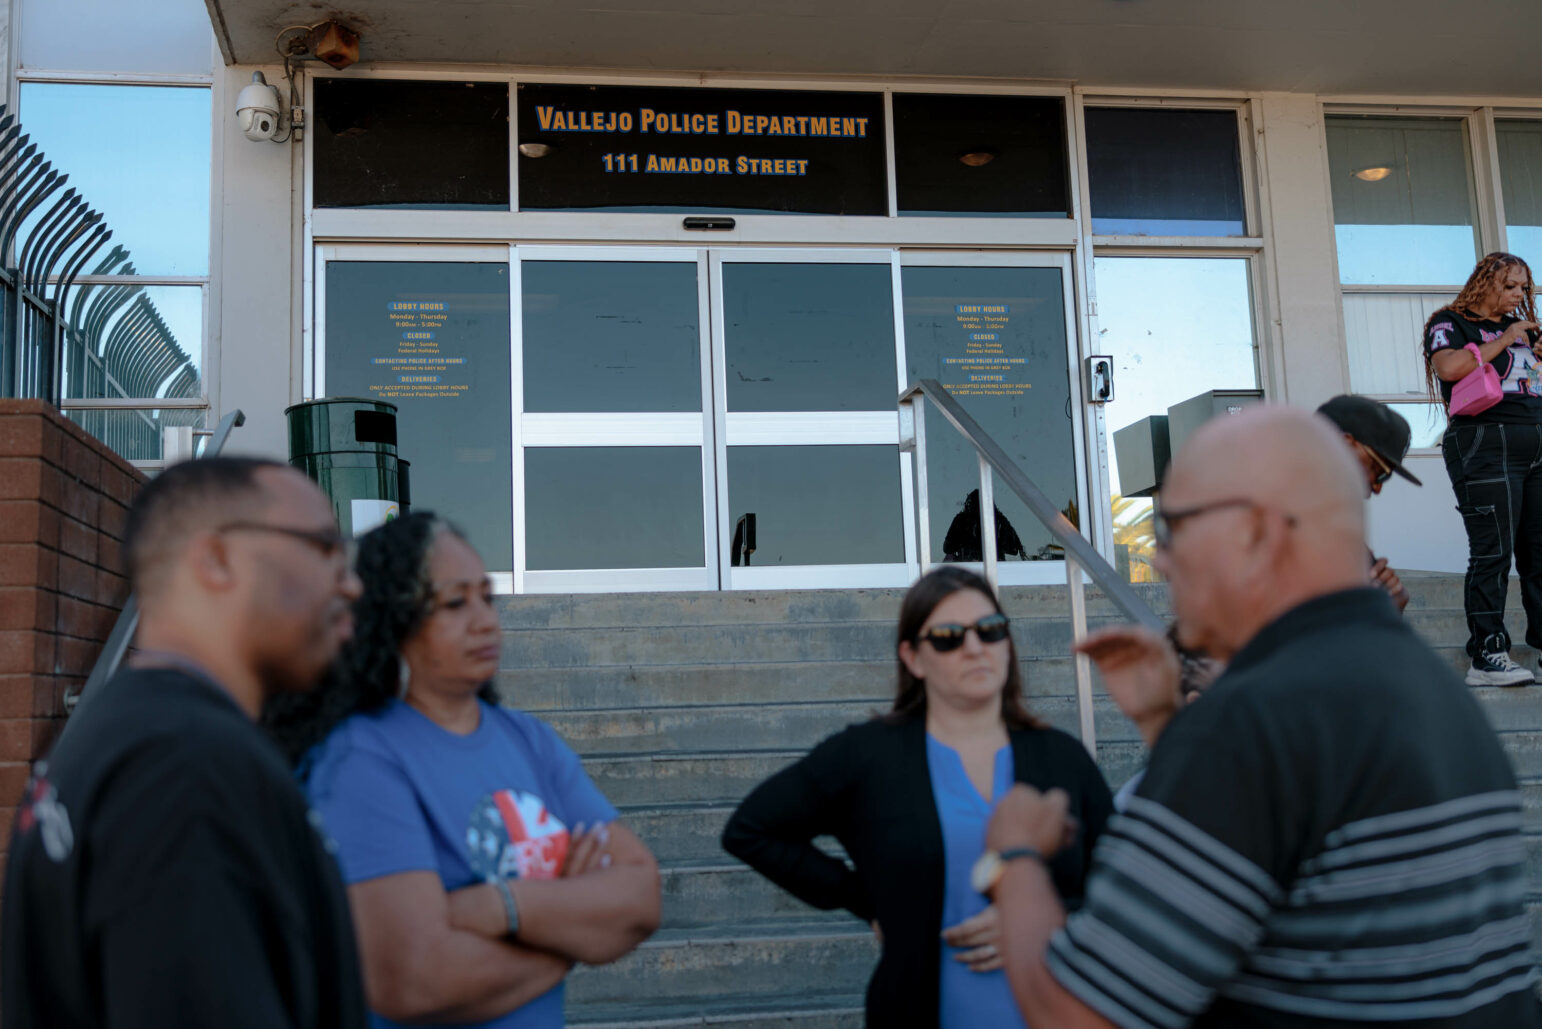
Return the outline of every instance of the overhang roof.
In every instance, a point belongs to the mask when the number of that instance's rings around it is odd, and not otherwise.
[[[360,31],[363,61],[515,65],[541,67],[859,76],[931,76],[1061,80],[1105,86],[1427,96],[1540,96],[1542,88],[1536,43],[1542,36],[1542,3],[1537,0],[787,0],[360,0],[336,9],[316,0],[205,0],[227,64],[273,63],[278,29],[335,18]]]

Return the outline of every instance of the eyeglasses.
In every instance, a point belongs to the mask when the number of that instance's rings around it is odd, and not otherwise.
[[[1362,450],[1369,455],[1379,470],[1373,481],[1375,486],[1381,486],[1389,480],[1393,473],[1392,467],[1374,450],[1363,444],[1359,444]]]
[[[320,530],[310,530],[258,522],[238,521],[220,526],[215,532],[245,531],[250,532],[263,532],[286,536],[303,542],[313,547],[325,557],[331,559],[341,556],[351,565],[354,541],[334,529]]]
[[[1009,619],[1005,614],[995,613],[982,618],[972,625],[949,623],[935,625],[917,635],[917,642],[930,642],[934,650],[941,653],[953,651],[963,645],[968,631],[973,630],[982,644],[992,644],[1006,639],[1009,634]]]
[[[1174,530],[1182,521],[1217,510],[1240,507],[1263,507],[1257,501],[1244,498],[1231,498],[1176,511],[1157,510],[1153,518],[1153,531],[1157,548],[1170,549]],[[1291,515],[1285,515],[1286,523],[1293,528],[1297,519]]]

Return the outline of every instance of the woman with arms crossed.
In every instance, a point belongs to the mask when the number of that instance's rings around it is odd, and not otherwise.
[[[1479,360],[1492,364],[1502,383],[1503,397],[1497,404],[1475,415],[1452,415],[1442,441],[1443,456],[1469,540],[1469,561],[1463,591],[1468,630],[1468,686],[1531,684],[1534,676],[1510,657],[1511,641],[1503,621],[1512,557],[1520,576],[1522,601],[1527,617],[1526,643],[1542,650],[1542,377],[1542,366],[1533,350],[1538,341],[1533,279],[1527,263],[1513,255],[1495,251],[1480,260],[1456,300],[1429,317],[1423,343],[1429,394],[1449,407],[1454,384],[1477,369]],[[1476,345],[1480,358],[1466,347]]]
[[[819,744],[810,754],[757,787],[732,816],[722,838],[726,849],[796,896],[818,908],[845,908],[875,926],[883,951],[867,991],[867,1026],[923,1027],[1023,1026],[1001,969],[998,916],[978,890],[999,864],[982,857],[985,826],[994,803],[1016,782],[1064,789],[1081,826],[1081,836],[1050,864],[1059,892],[1073,904],[1080,896],[1093,845],[1111,811],[1111,794],[1081,743],[1031,717],[1022,705],[1020,673],[1006,618],[985,580],[967,570],[944,566],[921,578],[904,597],[897,631],[898,690],[891,713],[848,728]],[[823,853],[811,841],[828,833],[843,845],[852,865]]]
[[[659,877],[654,859],[584,773],[577,757],[549,727],[531,716],[498,706],[490,684],[498,668],[501,632],[485,567],[462,535],[430,514],[415,513],[386,524],[361,538],[357,569],[365,590],[355,609],[357,627],[331,683],[310,698],[295,698],[269,712],[269,723],[295,759],[312,803],[336,845],[356,925],[366,990],[376,1026],[425,1021],[516,1029],[563,1026],[563,978],[573,963],[605,964],[629,952],[656,928],[659,918]]]

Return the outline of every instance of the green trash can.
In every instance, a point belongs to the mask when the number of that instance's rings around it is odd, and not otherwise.
[[[396,405],[387,402],[345,397],[308,401],[287,408],[290,463],[314,480],[332,500],[341,532],[356,536],[398,516],[402,512],[399,462],[396,450]]]

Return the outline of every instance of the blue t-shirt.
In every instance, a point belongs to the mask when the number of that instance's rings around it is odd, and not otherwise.
[[[991,802],[982,797],[969,779],[959,753],[927,734],[927,753],[932,789],[942,831],[945,860],[943,927],[948,928],[984,910],[990,902],[970,884],[971,869],[985,849],[985,831],[994,805],[1013,785],[1013,756],[1010,746],[1002,746],[995,755]],[[962,951],[943,942],[940,961],[940,1029],[970,1029],[983,1026],[1026,1029],[1003,971],[975,972],[954,958]]]
[[[568,849],[570,827],[614,820],[617,813],[584,772],[576,754],[546,724],[527,714],[482,702],[480,726],[465,737],[446,731],[404,702],[393,701],[380,711],[354,715],[343,723],[312,753],[305,787],[333,842],[345,881],[350,884],[409,871],[436,871],[447,892],[496,878],[556,878]],[[565,988],[560,985],[505,1016],[478,1025],[506,1029],[561,1029]],[[373,1014],[372,1026],[389,1027],[397,1024]]]

